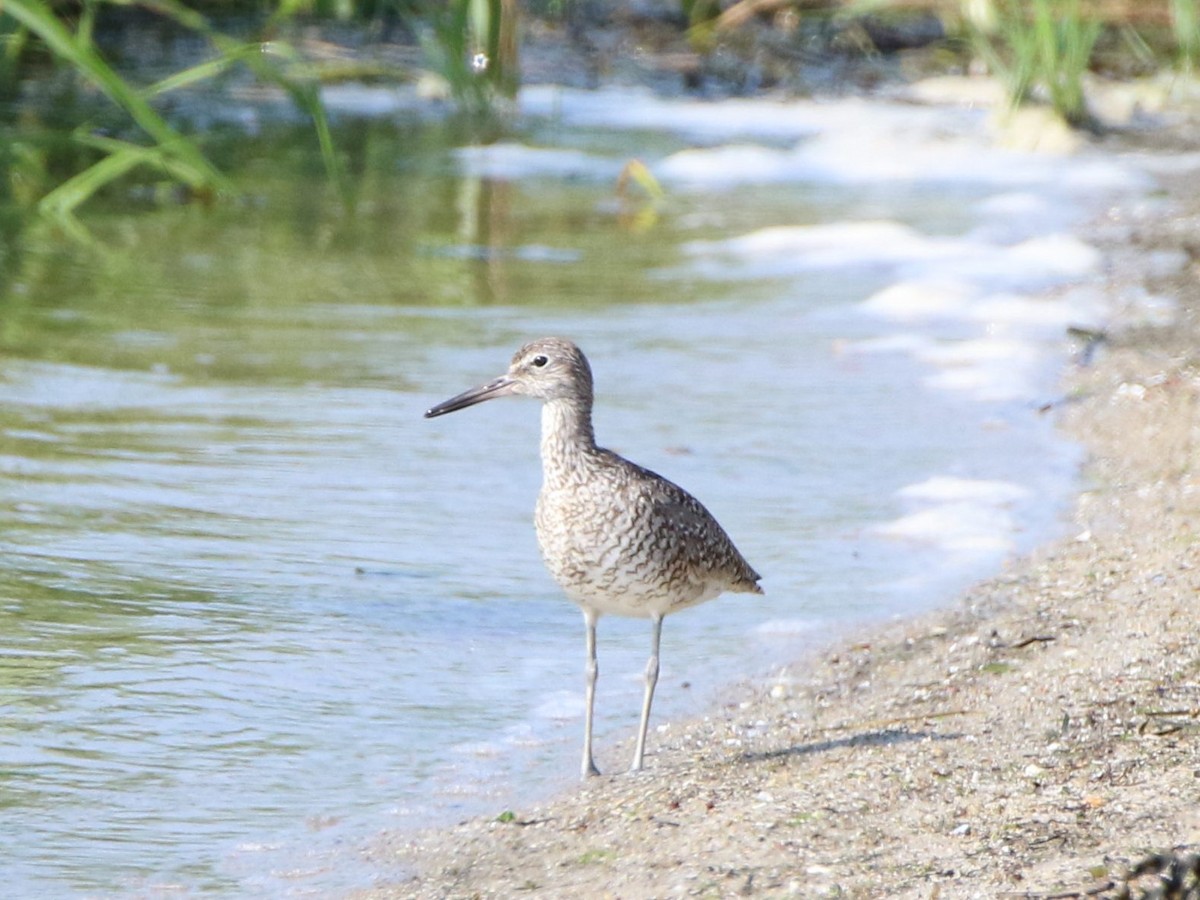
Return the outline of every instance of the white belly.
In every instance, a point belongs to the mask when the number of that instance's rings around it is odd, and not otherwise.
[[[648,539],[650,524],[639,520],[636,509],[631,510],[617,503],[597,511],[594,499],[585,516],[572,495],[543,494],[539,499],[536,521],[539,544],[547,568],[571,601],[604,614],[642,617],[661,615],[711,599],[721,593],[724,586],[708,584],[681,565],[661,546]]]

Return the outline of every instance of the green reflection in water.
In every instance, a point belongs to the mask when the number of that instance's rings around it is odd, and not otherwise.
[[[311,379],[328,347],[331,307],[366,304],[397,315],[407,308],[533,305],[568,309],[672,299],[643,277],[647,269],[675,263],[678,236],[669,218],[642,234],[629,233],[628,202],[617,199],[614,178],[508,182],[461,176],[448,145],[457,137],[449,126],[374,121],[345,124],[340,145],[350,147],[359,200],[355,215],[347,216],[324,177],[306,129],[272,126],[253,138],[241,137],[213,153],[234,175],[245,196],[213,206],[155,204],[134,192],[91,207],[87,223],[108,251],[102,253],[66,245],[46,234],[24,233],[0,294],[0,347],[7,356],[127,369],[165,367],[175,374],[224,380]]]

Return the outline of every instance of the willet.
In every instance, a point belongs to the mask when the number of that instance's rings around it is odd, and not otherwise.
[[[582,608],[586,626],[586,700],[582,776],[599,775],[592,752],[594,698],[597,679],[596,626],[601,614],[650,618],[652,625],[651,654],[644,673],[644,695],[632,770],[642,769],[651,706],[658,677],[662,621],[667,614],[710,600],[725,592],[762,593],[758,575],[738,551],[724,530],[700,502],[670,481],[596,445],[592,425],[593,381],[590,366],[578,346],[562,338],[544,338],[527,344],[516,352],[506,374],[430,408],[424,416],[434,417],[505,395],[526,395],[543,401],[541,443],[543,481],[534,516],[538,541],[546,567],[571,600]]]

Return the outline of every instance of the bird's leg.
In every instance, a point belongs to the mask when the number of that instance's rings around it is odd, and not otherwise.
[[[659,653],[663,618],[660,614],[652,617],[652,651],[644,673],[645,689],[638,734],[631,771],[637,771],[642,769],[650,713],[653,696],[659,673]]]
[[[600,775],[593,758],[592,749],[593,723],[595,688],[598,677],[598,665],[596,649],[596,628],[598,615],[594,610],[585,609],[584,614],[586,629],[586,651],[587,655],[585,673],[585,727],[581,774],[583,778]]]

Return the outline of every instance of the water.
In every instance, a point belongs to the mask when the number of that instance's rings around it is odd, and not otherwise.
[[[540,567],[530,521],[538,483],[536,406],[512,400],[425,422],[427,406],[499,372],[522,340],[556,332],[577,338],[594,362],[599,440],[685,485],[711,508],[764,578],[765,598],[729,597],[667,621],[655,724],[702,708],[736,679],[768,680],[826,629],[928,607],[1056,530],[1078,458],[1041,413],[1067,352],[1062,326],[1102,316],[1097,260],[1058,235],[1126,177],[1119,168],[1012,157],[981,150],[971,114],[833,107],[664,104],[646,97],[529,91],[521,139],[500,150],[459,149],[445,126],[430,121],[341,119],[357,150],[361,206],[349,217],[320,183],[302,131],[274,125],[228,154],[247,198],[211,209],[96,207],[88,222],[115,252],[97,256],[29,236],[6,276],[0,381],[0,711],[0,836],[8,891],[21,896],[124,896],[205,891],[229,896],[331,894],[391,873],[359,862],[358,848],[375,832],[497,811],[574,780],[582,710],[582,622]],[[646,623],[607,619],[601,624],[597,752],[602,769],[625,766],[648,642]],[[614,193],[615,174],[635,154],[661,174],[669,195],[663,209]],[[857,135],[859,147],[886,140],[888,172],[829,152]],[[904,173],[922,158],[939,160],[924,179]]]

